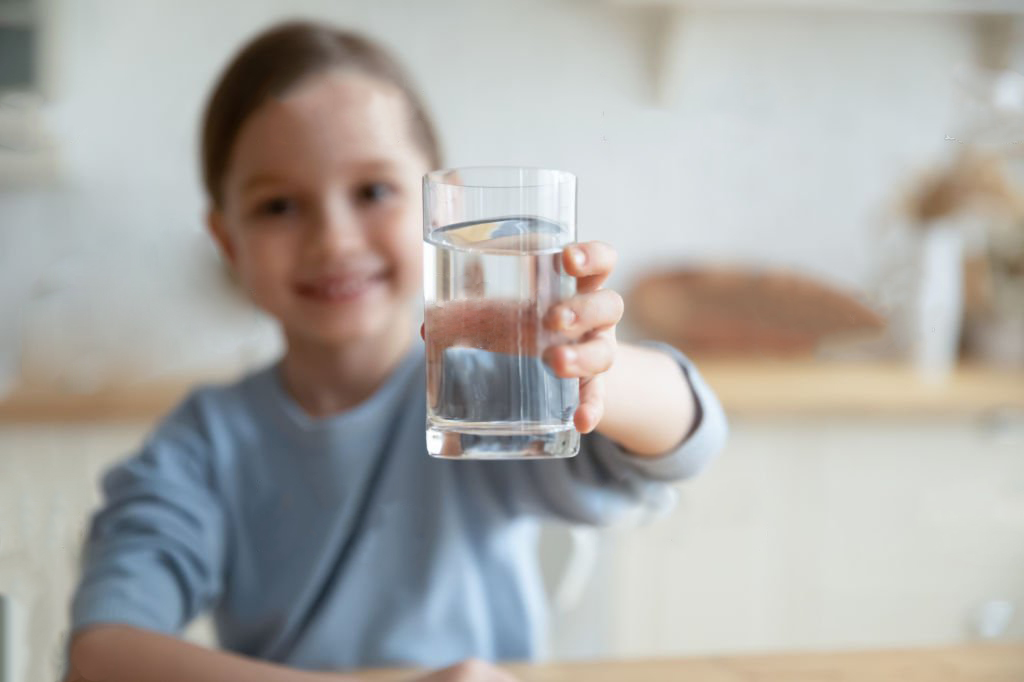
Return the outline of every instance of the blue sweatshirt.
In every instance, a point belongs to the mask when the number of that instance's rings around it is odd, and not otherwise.
[[[200,387],[163,421],[136,455],[112,468],[103,478],[104,503],[93,519],[85,549],[81,580],[72,602],[72,632],[94,624],[125,624],[174,635],[199,613],[211,609],[221,647],[238,653],[301,668],[343,670],[357,667],[407,664],[441,666],[473,656],[495,661],[533,658],[545,634],[546,602],[536,552],[539,526],[547,518],[587,524],[608,524],[637,506],[664,497],[665,486],[702,470],[725,440],[726,422],[719,403],[687,359],[667,346],[688,378],[698,402],[699,421],[685,442],[659,458],[637,458],[599,434],[584,435],[578,457],[548,461],[457,461],[433,459],[425,451],[425,374],[423,346],[419,344],[368,401],[328,418],[309,418],[284,389],[276,363],[230,385]]]

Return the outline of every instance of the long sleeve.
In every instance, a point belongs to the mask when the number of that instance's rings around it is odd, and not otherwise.
[[[662,510],[675,500],[670,483],[693,477],[705,468],[724,445],[728,432],[726,416],[717,398],[691,361],[671,346],[650,343],[646,345],[669,353],[678,363],[693,392],[697,408],[694,428],[673,451],[654,457],[643,457],[631,454],[616,443],[598,433],[583,435],[580,454],[569,460],[513,462],[495,468],[495,486],[504,497],[505,504],[516,513],[550,516],[578,523],[603,525],[615,522],[639,509]]]
[[[84,551],[81,580],[72,602],[71,625],[73,631],[98,623],[126,624],[170,634],[177,633],[197,614],[215,600],[221,587],[225,536],[222,509],[213,492],[209,452],[194,405],[187,402],[165,421],[138,454],[109,470],[102,480],[104,503],[93,518]]]

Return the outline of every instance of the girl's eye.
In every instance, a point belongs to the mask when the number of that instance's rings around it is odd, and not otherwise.
[[[372,204],[381,202],[387,199],[396,192],[394,188],[391,184],[379,182],[368,183],[360,187],[357,191],[357,197],[360,202]]]
[[[296,202],[286,197],[274,197],[259,204],[257,211],[260,215],[271,216],[284,216],[293,214],[297,209]]]

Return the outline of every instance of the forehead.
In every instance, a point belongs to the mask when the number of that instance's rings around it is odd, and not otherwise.
[[[242,176],[262,172],[290,174],[315,172],[322,173],[328,169],[340,169],[349,164],[384,161],[402,165],[419,161],[420,153],[412,138],[408,104],[402,92],[393,86],[359,74],[332,72],[314,77],[281,99],[270,99],[255,110],[243,126],[235,143],[229,168],[229,180],[244,180]]]

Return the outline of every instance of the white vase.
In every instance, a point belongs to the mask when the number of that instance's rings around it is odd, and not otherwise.
[[[954,221],[937,221],[922,231],[917,262],[916,290],[911,315],[911,355],[913,363],[920,376],[928,381],[941,381],[947,379],[956,366],[963,320],[963,281],[964,229]]]

